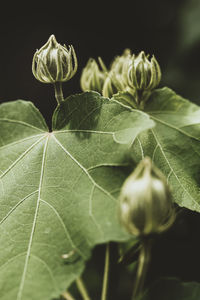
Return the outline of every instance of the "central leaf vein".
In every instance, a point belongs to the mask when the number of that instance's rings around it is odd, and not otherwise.
[[[43,181],[44,172],[45,158],[46,158],[47,146],[49,138],[49,136],[48,135],[44,146],[41,168],[40,178],[39,182],[38,195],[35,212],[33,222],[32,228],[29,241],[28,246],[27,252],[25,260],[24,269],[22,275],[21,281],[18,292],[17,299],[18,300],[22,299],[22,295],[25,281],[28,265],[31,252],[31,248],[34,234],[36,225],[37,217],[38,215],[40,202],[42,185]]]
[[[0,147],[0,151],[5,149],[5,148],[14,146],[27,141],[40,136],[44,136],[44,134],[39,134],[37,135],[30,136],[16,141],[15,141],[11,143],[9,143]]]
[[[15,120],[4,118],[0,118],[0,122],[5,122],[19,124],[24,126],[29,127],[35,130],[42,132],[43,132],[45,131],[41,129],[30,124],[19,120]]]
[[[75,133],[73,132],[88,133],[103,134],[113,135],[115,133],[113,132],[99,131],[91,130],[81,129],[79,130],[75,129],[71,129],[69,130],[65,130],[55,131],[53,132],[57,134],[60,133]]]

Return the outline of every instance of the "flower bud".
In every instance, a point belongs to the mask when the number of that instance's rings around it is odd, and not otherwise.
[[[102,95],[105,97],[110,98],[114,95],[112,94],[116,94],[118,91],[118,90],[115,86],[114,84],[113,86],[112,80],[110,76],[109,74],[105,81],[103,87],[102,91]]]
[[[106,75],[105,71],[100,70],[100,69],[97,63],[94,59],[90,58],[86,65],[87,66],[83,69],[80,81],[81,87],[83,91],[92,91],[90,90],[96,91],[100,93],[102,93],[102,90]]]
[[[164,176],[151,162],[150,158],[144,158],[139,164],[134,171],[125,181],[122,187],[120,197],[120,218],[122,225],[126,228],[128,232],[134,235],[139,236],[149,235],[163,232],[169,228],[174,221],[174,210],[170,192],[168,185]]]
[[[135,89],[140,91],[144,90],[148,91],[154,89],[160,83],[161,77],[161,72],[160,67],[157,61],[153,55],[150,61],[149,58],[148,60],[149,55],[145,55],[144,51],[141,51],[139,55],[135,57],[135,55],[132,56],[132,62],[129,67],[128,69],[127,78],[127,84],[131,87]]]
[[[36,79],[44,83],[50,83],[63,82],[67,81],[73,77],[77,70],[77,60],[75,52],[73,46],[68,46],[68,49],[66,45],[63,46],[57,43],[55,36],[51,35],[49,39],[45,45],[38,50],[36,52],[33,58],[32,67],[32,71]]]
[[[110,70],[106,79],[104,83],[102,94],[106,97],[113,97],[111,96],[119,91],[127,91],[128,86],[127,85],[126,75],[126,71],[128,67],[131,63],[131,52],[129,49],[125,49],[122,55],[120,56],[116,56],[113,62],[112,62]]]

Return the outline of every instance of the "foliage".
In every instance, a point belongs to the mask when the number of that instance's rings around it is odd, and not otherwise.
[[[1,175],[0,196],[1,206],[0,237],[1,241],[0,254],[1,265],[0,269],[1,295],[2,300],[16,299],[21,300],[49,299],[58,296],[81,274],[94,246],[109,241],[125,241],[130,239],[118,223],[117,212],[117,198],[122,182],[139,160],[145,156],[150,156],[156,165],[164,172],[172,188],[174,199],[179,206],[183,206],[191,210],[200,211],[199,188],[199,175],[200,135],[199,130],[200,108],[179,96],[166,87],[153,92],[143,112],[120,103],[120,96],[114,96],[117,100],[111,100],[101,97],[97,92],[89,92],[69,97],[57,107],[53,115],[53,131],[49,132],[42,116],[32,103],[20,100],[1,104],[0,109],[0,165]]]
[[[136,137],[141,131],[151,127],[155,124],[144,112],[135,111],[114,101],[102,98],[98,93],[92,92],[69,97],[57,108],[53,116],[53,130],[50,134],[43,118],[32,103],[19,100],[14,102],[1,104],[0,108],[1,140],[0,156],[1,184],[0,196],[1,202],[1,251],[0,255],[1,261],[0,277],[1,285],[1,299],[48,299],[59,294],[82,272],[85,260],[89,257],[91,248],[96,244],[112,240],[121,241],[130,238],[119,226],[116,212],[117,206],[116,196],[124,179],[129,161],[128,149]],[[61,255],[70,253],[69,259],[64,260]]]

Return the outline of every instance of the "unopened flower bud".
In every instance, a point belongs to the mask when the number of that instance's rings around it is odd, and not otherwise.
[[[108,76],[106,79],[104,83],[103,90],[103,96],[108,97],[113,97],[111,96],[119,91],[127,91],[128,87],[127,84],[126,75],[126,71],[128,67],[131,63],[131,52],[129,49],[125,49],[122,55],[120,56],[116,56],[111,65],[110,71],[108,72]]]
[[[90,90],[96,91],[100,93],[102,93],[102,90],[103,86],[106,76],[105,71],[100,69],[97,63],[94,59],[90,58],[82,72],[80,81],[81,87],[83,91],[92,91]]]
[[[155,88],[160,83],[161,77],[161,72],[160,67],[155,57],[153,55],[151,59],[148,59],[149,55],[145,55],[144,51],[141,51],[139,55],[137,56],[133,55],[132,58],[132,62],[130,66],[129,67],[127,75],[127,84],[131,87],[137,90],[142,91],[149,91]]]
[[[126,228],[128,232],[134,235],[139,236],[149,235],[163,232],[169,228],[174,221],[174,210],[170,192],[168,185],[164,176],[151,162],[150,158],[144,158],[139,164],[131,175],[127,178],[122,187],[120,198],[120,218],[122,225]]]
[[[118,91],[118,89],[113,85],[111,77],[110,78],[109,74],[105,81],[103,87],[102,91],[102,95],[105,97],[110,98],[114,95],[112,94],[116,94]]]
[[[32,67],[32,71],[36,79],[44,83],[50,83],[63,82],[67,81],[73,77],[77,70],[77,60],[75,52],[73,46],[68,46],[68,49],[66,45],[63,46],[58,43],[54,35],[51,35],[49,39],[45,45],[38,50],[36,52],[33,58]]]

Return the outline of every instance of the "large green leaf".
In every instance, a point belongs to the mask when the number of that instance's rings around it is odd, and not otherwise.
[[[49,132],[41,115],[31,102],[16,101],[0,105],[0,252],[0,300],[7,300],[13,299],[20,300],[48,300],[52,297],[57,296],[82,272],[85,260],[89,257],[91,248],[96,244],[112,240],[124,240],[129,237],[121,228],[118,222],[116,210],[117,204],[116,195],[126,174],[126,166],[128,162],[128,150],[137,134],[146,129],[151,128],[154,124],[144,112],[133,111],[127,107],[101,97],[98,93],[92,92],[70,97],[58,107],[53,116],[53,132]]]
[[[165,279],[163,278],[154,283],[145,294],[142,298],[141,300],[199,300],[200,298],[200,284],[196,282],[192,282],[184,283],[177,279]]]
[[[132,150],[133,159],[137,162],[138,161],[145,156],[150,156],[154,162],[163,172],[166,176],[169,183],[172,189],[175,201],[181,206],[200,212],[200,191],[199,193],[200,184],[200,107],[188,101],[177,95],[171,90],[167,88],[163,88],[154,91],[149,99],[145,108],[145,112],[155,121],[156,125],[155,127],[139,135],[135,141]]]

